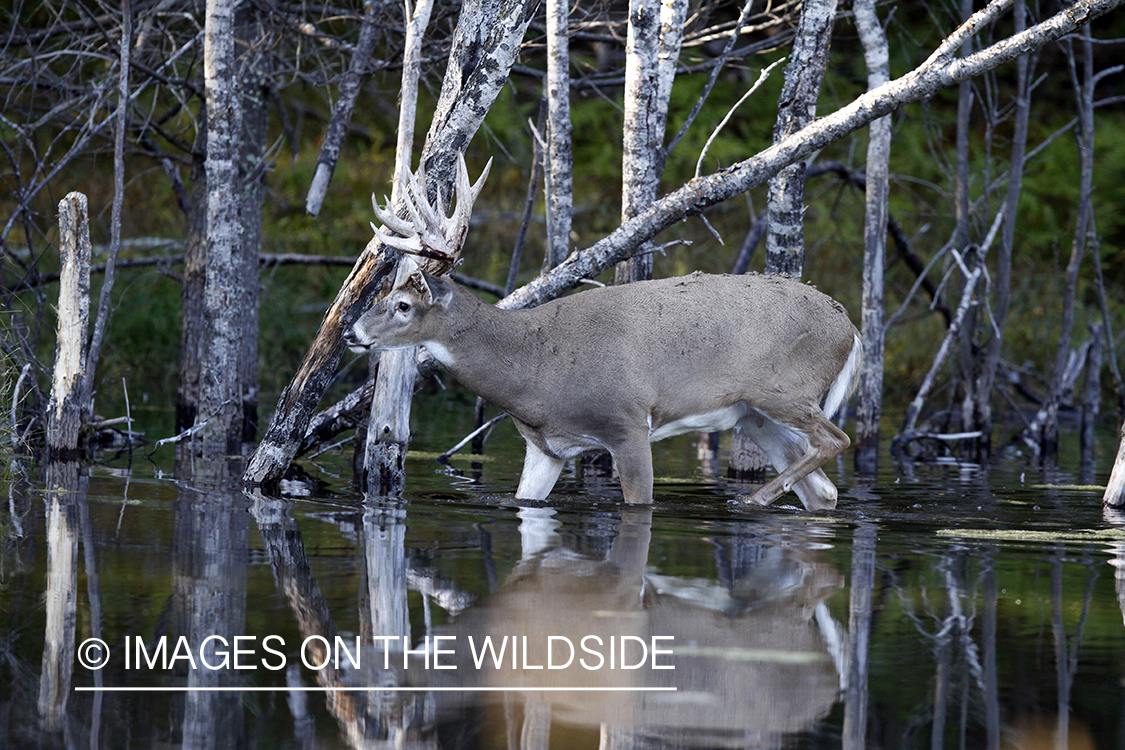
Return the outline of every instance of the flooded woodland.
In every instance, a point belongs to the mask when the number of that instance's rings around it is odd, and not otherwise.
[[[1125,335],[1125,258],[1123,0],[931,0],[915,3],[731,0],[492,0],[311,3],[268,0],[18,0],[0,13],[0,748],[394,748],[398,749],[913,748],[1125,749]]]
[[[346,472],[350,451],[324,453],[280,497],[241,491],[228,480],[233,468],[119,456],[74,473],[71,492],[45,491],[43,482],[8,482],[0,565],[4,655],[0,736],[7,747],[431,747],[435,748],[732,747],[761,748],[1120,747],[1125,733],[1125,515],[1102,509],[1097,477],[1060,470],[1046,477],[1016,459],[981,465],[891,465],[874,480],[854,477],[844,463],[828,470],[842,490],[837,510],[811,514],[787,501],[767,509],[737,503],[739,484],[714,476],[683,437],[658,444],[657,498],[652,506],[623,506],[616,488],[565,474],[549,502],[526,505],[513,498],[522,453],[511,426],[490,438],[485,454],[438,465],[424,449],[408,457],[409,489],[397,498],[358,495],[332,475]],[[417,425],[422,447],[458,440],[439,417]]]

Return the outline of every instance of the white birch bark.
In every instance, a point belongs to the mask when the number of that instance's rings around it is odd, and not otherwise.
[[[891,117],[885,116],[870,123],[865,175],[865,209],[863,287],[863,298],[861,314],[861,336],[863,343],[863,364],[858,393],[858,406],[856,420],[855,465],[857,474],[872,476],[877,472],[877,463],[883,382],[884,336],[884,277],[889,195],[889,163],[891,140]],[[864,49],[869,89],[876,89],[890,80],[888,41],[876,12],[874,0],[855,0],[853,7],[857,29]]]
[[[406,29],[402,67],[402,82],[400,90],[400,107],[396,147],[394,173],[391,200],[396,206],[404,190],[411,170],[417,106],[418,86],[421,70],[422,43],[429,24],[434,0],[422,0],[411,10],[410,0],[405,0],[405,21]]]
[[[622,222],[631,219],[657,198],[665,160],[664,142],[669,101],[682,41],[687,0],[631,0],[626,48],[622,185]],[[641,252],[617,265],[615,284],[652,278],[652,254],[642,247]]]
[[[199,407],[195,420],[206,423],[192,439],[198,451],[207,456],[238,453],[241,441],[241,395],[239,387],[239,291],[235,266],[240,238],[238,182],[238,135],[240,131],[240,110],[234,63],[234,11],[238,0],[207,0],[205,13],[204,74],[208,134],[206,166],[207,189],[207,253],[203,300],[207,327],[202,348]]]
[[[1120,432],[1120,440],[1115,460],[1103,497],[1103,504],[1108,507],[1125,507],[1125,423],[1123,423]]]
[[[791,53],[785,69],[785,80],[779,102],[778,118],[774,131],[774,142],[778,143],[807,126],[815,118],[817,101],[827,59],[837,0],[805,0]],[[766,273],[787,274],[800,279],[803,267],[803,216],[806,161],[802,159],[782,168],[770,181],[767,201],[768,225],[766,248]]]
[[[570,82],[569,55],[569,0],[547,0],[547,73],[545,82],[547,107],[545,189],[546,203],[547,245],[544,265],[547,269],[555,267],[565,259],[569,253],[573,205],[573,170],[572,129],[569,104]]]
[[[377,494],[399,494],[405,485],[404,460],[410,432],[409,425],[413,390],[416,374],[417,347],[406,350],[392,351],[372,356],[372,368],[377,357],[378,367],[375,371],[375,389],[363,445],[362,474],[359,484],[365,491]],[[429,22],[434,0],[423,0],[411,10],[409,1],[405,5],[406,32],[400,100],[400,110],[391,203],[397,207],[405,193],[411,169],[423,38]]]
[[[82,395],[87,355],[87,333],[89,310],[91,246],[89,232],[86,195],[73,191],[59,202],[59,212],[61,271],[59,283],[58,319],[53,380],[48,409],[47,443],[49,452],[63,457],[77,450],[84,409]]]

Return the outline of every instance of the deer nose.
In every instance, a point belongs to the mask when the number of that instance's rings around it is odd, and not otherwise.
[[[347,326],[344,330],[342,336],[342,340],[347,347],[353,350],[365,348],[359,341],[355,331],[354,326]]]

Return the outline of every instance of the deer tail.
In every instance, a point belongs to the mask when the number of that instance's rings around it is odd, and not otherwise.
[[[863,346],[859,334],[853,334],[853,346],[846,362],[829,389],[822,409],[829,419],[833,418],[855,390],[858,384],[861,367]]]

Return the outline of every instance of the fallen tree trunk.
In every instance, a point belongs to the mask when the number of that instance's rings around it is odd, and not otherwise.
[[[451,196],[459,155],[463,153],[506,80],[537,2],[530,0],[483,0],[463,5],[443,87],[421,156],[430,196]],[[371,240],[326,313],[314,342],[290,384],[282,392],[273,418],[259,446],[247,464],[243,480],[252,485],[271,485],[277,482],[288,467],[304,437],[308,423],[333,376],[343,352],[341,336],[345,327],[353,324],[396,265],[398,254]],[[509,23],[496,24],[496,18],[509,19]]]

